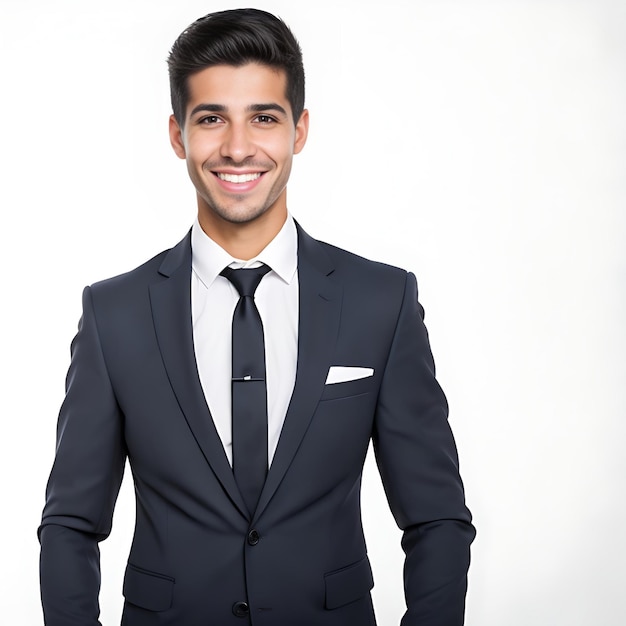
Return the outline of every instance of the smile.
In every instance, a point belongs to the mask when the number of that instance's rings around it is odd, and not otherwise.
[[[231,174],[218,172],[217,175],[220,180],[231,183],[241,184],[251,182],[257,180],[261,175],[260,171],[256,173],[242,174]]]

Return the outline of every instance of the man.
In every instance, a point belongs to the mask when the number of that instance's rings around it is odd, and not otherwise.
[[[414,277],[402,270],[369,261],[310,238],[287,212],[286,191],[293,156],[305,147],[309,116],[304,107],[304,74],[299,46],[287,26],[269,13],[250,9],[211,14],[191,25],[174,44],[169,60],[173,112],[169,133],[174,151],[186,164],[197,193],[198,219],[182,242],[131,272],[84,289],[82,321],[73,343],[66,398],[60,412],[57,448],[40,529],[42,602],[48,626],[98,625],[99,541],[107,537],[126,458],[131,462],[137,502],[136,528],[124,582],[123,625],[227,626],[361,626],[375,624],[370,594],[373,582],[360,520],[360,480],[368,445],[371,438],[390,506],[403,533],[407,609],[402,626],[455,626],[462,625],[470,544],[475,533],[464,500],[445,397],[437,383]]]

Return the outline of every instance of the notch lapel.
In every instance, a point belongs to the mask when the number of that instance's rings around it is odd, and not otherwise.
[[[189,235],[168,253],[158,271],[165,279],[150,285],[150,296],[154,325],[163,361],[169,380],[185,418],[203,454],[222,486],[241,513],[248,519],[247,510],[239,491],[204,396],[197,369],[193,344],[191,308],[191,239]]]
[[[342,299],[342,289],[328,278],[334,272],[334,266],[321,244],[310,237],[298,226],[299,322],[297,368],[294,388],[274,457],[253,519],[253,524],[258,519],[274,494],[290,465],[305,434],[323,390],[338,333]]]

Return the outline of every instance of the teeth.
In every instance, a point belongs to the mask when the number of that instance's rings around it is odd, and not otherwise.
[[[223,173],[217,173],[217,176],[222,180],[226,182],[235,183],[244,183],[253,181],[257,179],[261,176],[261,173],[257,173],[243,174],[240,175]]]

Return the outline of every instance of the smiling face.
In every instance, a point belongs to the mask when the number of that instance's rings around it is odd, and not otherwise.
[[[293,155],[301,151],[306,141],[308,126],[308,111],[304,112],[295,124],[286,94],[286,74],[264,65],[252,63],[239,67],[224,65],[212,66],[188,77],[188,100],[184,128],[180,128],[173,116],[170,120],[170,139],[176,154],[187,162],[188,172],[197,192],[199,221],[205,232],[219,241],[219,234],[243,229],[252,224],[278,231],[286,219],[286,185],[290,174]]]

